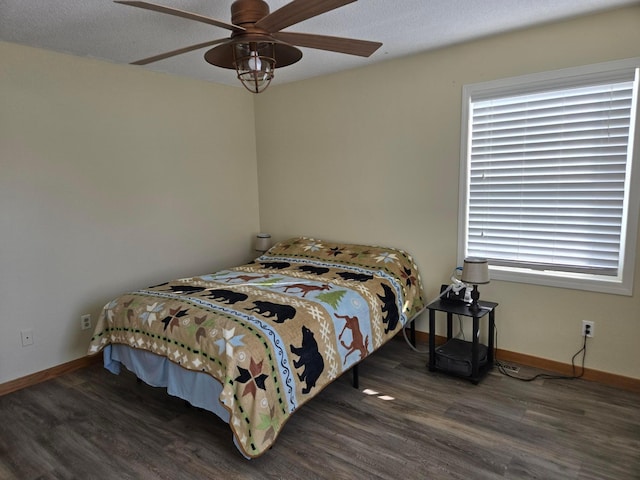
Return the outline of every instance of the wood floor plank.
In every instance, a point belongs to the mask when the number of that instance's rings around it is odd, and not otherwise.
[[[9,480],[80,479],[166,479],[199,480],[211,478],[240,479],[480,479],[639,480],[640,472],[640,394],[582,380],[539,380],[523,383],[493,371],[478,385],[426,369],[426,355],[415,353],[400,339],[394,340],[360,365],[360,390],[352,388],[349,375],[339,379],[302,408],[287,422],[273,448],[260,458],[248,461],[234,447],[229,427],[212,414],[189,406],[161,389],[138,383],[130,372],[115,376],[96,364],[0,397],[0,478]],[[528,376],[539,371],[522,367],[520,373]]]

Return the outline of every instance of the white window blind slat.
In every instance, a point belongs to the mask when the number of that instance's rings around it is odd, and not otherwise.
[[[592,113],[596,114],[603,111],[611,111],[614,116],[619,113],[624,114],[631,96],[627,90],[624,95],[613,95],[606,93],[596,96],[574,98],[575,103],[570,103],[570,96],[559,101],[533,102],[526,97],[521,97],[520,101],[506,106],[495,105],[492,100],[486,101],[474,106],[474,116],[477,120],[477,125],[495,124],[499,125],[505,122],[517,122],[527,120],[553,119],[558,117],[575,118],[581,116],[588,116]],[[527,110],[521,109],[524,104]]]

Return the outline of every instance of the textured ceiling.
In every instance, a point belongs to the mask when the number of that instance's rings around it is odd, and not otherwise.
[[[356,38],[382,42],[383,46],[369,58],[365,58],[304,48],[302,60],[296,64],[277,70],[274,85],[291,82],[412,54],[494,34],[640,3],[639,0],[360,0],[284,30]],[[124,64],[175,49],[228,36],[229,32],[221,28],[164,14],[114,3],[110,0],[0,0],[0,40]],[[235,72],[211,66],[203,60],[205,48],[142,67],[138,67],[230,85],[239,86]],[[150,0],[156,3],[229,22],[231,0]],[[267,0],[272,12],[290,2],[286,0]]]

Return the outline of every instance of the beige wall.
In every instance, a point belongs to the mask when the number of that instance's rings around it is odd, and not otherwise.
[[[0,383],[84,356],[91,331],[80,331],[80,314],[91,313],[95,319],[104,303],[123,291],[240,263],[251,258],[251,238],[259,229],[253,100],[244,90],[147,72],[141,69],[68,56],[0,42],[0,290]],[[35,345],[21,347],[20,330],[33,328]]]
[[[318,79],[274,87],[256,98],[256,111],[261,227],[277,239],[300,234],[347,242],[370,242],[403,247],[413,254],[422,270],[428,298],[434,298],[441,283],[446,283],[456,262],[461,89],[464,84],[640,55],[640,6],[504,35]],[[500,302],[497,318],[499,348],[566,363],[581,346],[581,320],[595,320],[595,337],[589,341],[586,365],[590,368],[640,379],[640,290],[639,251],[637,255],[634,296],[626,297],[495,281],[481,288],[482,297]],[[426,332],[425,315],[417,327]]]
[[[83,356],[90,333],[79,329],[80,314],[97,314],[104,303],[121,292],[184,275],[208,272],[249,259],[251,237],[260,227],[278,238],[301,234],[336,240],[394,245],[410,250],[420,265],[430,299],[447,279],[456,260],[461,85],[467,83],[640,55],[640,7],[497,37],[305,82],[271,87],[255,98],[240,88],[224,87],[0,42],[0,343],[0,384]],[[499,282],[481,288],[483,296],[501,302],[497,315],[500,348],[566,363],[580,346],[579,328],[582,318],[596,321],[596,336],[589,343],[587,367],[640,379],[640,317],[640,270],[636,261],[636,286],[632,298]],[[33,328],[35,345],[20,347],[20,330]],[[426,331],[424,317],[418,327]]]

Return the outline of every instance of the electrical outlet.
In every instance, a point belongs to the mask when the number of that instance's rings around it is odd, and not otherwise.
[[[582,336],[593,337],[594,335],[594,322],[592,321],[583,320],[582,323],[582,327],[581,334]]]
[[[89,314],[85,314],[81,316],[81,329],[83,330],[90,329],[91,327],[91,315]]]
[[[21,335],[22,347],[26,346],[33,345],[34,342],[33,337],[33,330],[31,329],[26,329],[28,330],[23,330],[21,331]]]

